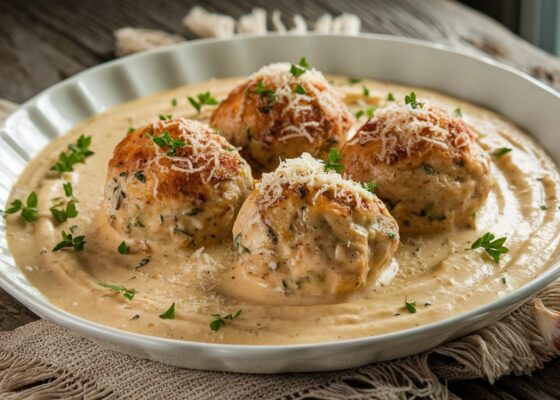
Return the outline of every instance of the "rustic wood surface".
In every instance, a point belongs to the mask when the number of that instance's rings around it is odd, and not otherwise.
[[[192,6],[198,4],[210,11],[223,13],[238,17],[248,12],[256,5],[271,10],[270,2],[263,0],[238,0],[234,2],[207,0],[203,2],[147,0],[87,0],[83,1],[61,0],[48,1],[32,0],[3,0],[0,4],[0,97],[15,102],[22,102],[51,85],[87,68],[114,58],[114,41],[112,31],[127,26],[164,30],[182,35],[187,39],[195,38],[181,23],[182,18]],[[280,10],[285,24],[290,27],[293,13],[300,13],[310,25],[325,11],[335,15],[345,12],[357,14],[362,20],[362,31],[412,37],[445,44],[471,52],[488,56],[516,67],[560,90],[560,61],[520,39],[489,18],[454,2],[441,0],[420,1],[416,0],[389,1],[341,0],[283,0],[274,2],[274,8]],[[461,381],[449,383],[450,391],[465,399],[560,399],[560,357],[529,377],[506,377],[492,385],[482,380]],[[35,315],[0,289],[0,330],[9,330],[36,319]]]

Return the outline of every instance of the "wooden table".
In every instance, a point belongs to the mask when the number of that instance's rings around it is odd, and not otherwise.
[[[15,102],[22,102],[51,85],[82,70],[114,58],[113,31],[124,26],[158,29],[180,34],[189,39],[196,38],[181,25],[181,19],[196,2],[187,0],[164,2],[160,0],[123,0],[119,1],[101,0],[57,0],[48,2],[37,0],[3,0],[0,4],[0,97]],[[442,0],[363,1],[325,0],[284,0],[274,2],[274,6],[282,12],[284,23],[289,24],[294,13],[299,13],[308,21],[314,21],[325,12],[337,15],[343,12],[354,13],[362,18],[362,31],[407,36],[446,44],[478,54],[489,56],[516,67],[560,90],[560,61],[518,38],[492,20],[459,4]],[[529,377],[507,377],[492,385],[482,380],[453,382],[448,385],[452,392],[464,398],[489,399],[560,399],[560,357]],[[0,289],[0,329],[9,330],[38,318]],[[259,6],[270,10],[269,2],[262,0],[238,0],[234,2],[208,0],[200,4],[208,10],[227,14],[237,17],[250,11],[253,6]]]

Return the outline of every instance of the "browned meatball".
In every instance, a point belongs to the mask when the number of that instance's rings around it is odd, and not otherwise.
[[[280,63],[266,66],[235,88],[212,114],[210,125],[215,128],[234,145],[242,147],[244,153],[266,171],[274,169],[281,159],[297,157],[305,151],[319,158],[325,158],[329,149],[342,144],[353,121],[352,116],[338,94],[331,87],[320,72],[314,69],[308,70],[296,78],[290,71],[290,63]]]
[[[109,164],[105,195],[106,211],[114,228],[132,238],[139,239],[175,238],[182,243],[198,245],[213,241],[228,234],[241,204],[252,188],[251,169],[234,147],[205,124],[185,119],[175,119],[155,122],[127,135],[116,147]]]
[[[471,227],[474,222],[474,212],[483,204],[492,186],[488,157],[475,141],[476,136],[461,119],[453,117],[440,107],[426,104],[412,109],[411,105],[392,103],[377,111],[374,118],[368,121],[342,149],[343,162],[349,177],[360,182],[376,181],[376,193],[387,205],[391,213],[398,222],[402,233],[427,233],[440,231],[453,227]]]
[[[271,302],[300,304],[330,302],[353,293],[374,283],[397,249],[399,238],[397,223],[390,215],[382,202],[373,194],[354,182],[344,179],[336,172],[325,172],[323,163],[304,153],[300,158],[283,161],[275,172],[265,174],[242,206],[233,228],[233,238],[240,256],[241,279],[252,284],[255,290],[246,291],[245,296],[263,298],[262,289],[267,290],[266,301]]]

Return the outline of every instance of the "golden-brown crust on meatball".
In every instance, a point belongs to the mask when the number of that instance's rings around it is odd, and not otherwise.
[[[473,214],[482,204],[488,195],[492,183],[489,174],[489,159],[476,142],[476,136],[461,119],[453,117],[440,107],[426,104],[415,109],[407,105],[394,103],[377,111],[374,118],[361,127],[342,149],[342,156],[347,176],[359,182],[376,181],[376,193],[387,205],[391,213],[398,222],[402,233],[428,233],[441,231],[453,227],[470,227],[474,224]]]
[[[297,78],[291,74],[289,64],[273,64],[260,70],[233,90],[229,95],[214,111],[209,124],[214,127],[232,143],[243,148],[243,152],[266,171],[274,169],[281,159],[294,158],[305,152],[319,158],[325,158],[330,147],[338,147],[344,142],[346,134],[353,122],[353,117],[340,97],[317,70],[308,70]]]
[[[116,147],[109,165],[105,195],[106,209],[113,227],[123,233],[136,238],[148,238],[158,236],[178,236],[189,243],[202,244],[222,236],[227,227],[232,225],[238,209],[252,187],[251,169],[234,147],[205,124],[185,119],[155,121],[127,135]]]

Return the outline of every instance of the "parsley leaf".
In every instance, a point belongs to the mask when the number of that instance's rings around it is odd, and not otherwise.
[[[324,171],[327,172],[332,170],[335,171],[340,174],[344,171],[344,165],[340,162],[341,158],[341,156],[339,152],[336,148],[331,148],[328,155],[327,161],[325,164]]]
[[[264,113],[268,113],[272,107],[273,104],[276,99],[276,95],[274,91],[270,89],[265,89],[262,80],[260,80],[257,84],[257,88],[255,92],[257,94],[261,96],[262,97],[266,98],[267,102],[265,106],[260,108],[260,111]]]
[[[159,315],[160,318],[163,319],[175,319],[175,302],[171,304],[171,305],[166,311]]]
[[[176,98],[173,98],[171,101],[171,105],[174,107],[176,107],[178,103]]]
[[[158,117],[160,121],[171,120],[173,118],[172,114],[160,114]]]
[[[492,154],[498,158],[499,158],[512,151],[512,149],[511,148],[503,147],[495,150]]]
[[[463,117],[462,110],[460,108],[456,108],[453,112],[453,113],[456,117],[461,118]]]
[[[427,175],[432,175],[434,174],[434,170],[433,169],[430,165],[426,164],[423,164],[422,167],[424,171]]]
[[[17,199],[10,203],[10,207],[2,212],[4,214],[14,214],[21,211],[20,217],[28,223],[32,223],[38,220],[38,215],[38,198],[35,192],[31,192],[28,196],[26,200],[25,207],[21,200]]]
[[[373,181],[366,183],[362,183],[361,186],[366,190],[372,193],[374,193],[375,190],[377,186],[377,183],[374,181]]]
[[[370,91],[369,93],[369,88],[368,88],[364,85],[363,87],[362,85],[363,94],[365,97],[369,97]]]
[[[175,139],[170,135],[168,131],[164,131],[162,136],[156,136],[148,135],[152,140],[155,143],[161,148],[165,147],[169,147],[167,154],[169,156],[175,156],[177,147],[183,147],[187,144],[183,140],[179,139]]]
[[[408,303],[407,298],[405,298],[405,306],[409,313],[413,314],[417,312],[416,307],[416,302],[409,302]]]
[[[372,118],[373,118],[376,108],[374,107],[370,107],[365,110],[359,110],[355,115],[358,120],[362,115],[367,115],[368,119],[368,120]]]
[[[480,237],[472,244],[471,248],[465,250],[471,250],[479,248],[483,248],[488,255],[498,264],[501,254],[505,254],[509,252],[509,249],[503,245],[507,239],[506,237],[495,239],[495,235],[489,232]]]
[[[74,200],[70,200],[67,204],[65,209],[60,209],[60,210],[55,207],[50,208],[51,213],[56,222],[60,224],[64,222],[68,219],[78,217],[78,212],[76,208]]]
[[[246,247],[241,244],[241,233],[239,233],[234,239],[234,244],[236,249],[241,253],[250,253],[250,250]]]
[[[349,78],[348,81],[350,84],[353,84],[361,82],[363,80],[356,78]]]
[[[129,301],[131,301],[136,293],[136,289],[132,288],[127,288],[123,286],[117,285],[113,285],[102,282],[98,282],[98,285],[113,290],[113,291],[122,292],[123,296],[124,297]]]
[[[56,171],[60,176],[65,172],[72,172],[75,164],[85,162],[86,158],[94,154],[89,148],[91,141],[91,136],[85,136],[82,134],[78,139],[76,144],[68,144],[68,151],[60,153],[58,162],[54,166],[50,167],[52,171]]]
[[[291,64],[290,72],[294,77],[298,77],[305,73],[309,68],[309,65],[305,57],[302,57],[297,65],[295,64]]]
[[[405,104],[409,104],[413,110],[419,107],[422,108],[424,104],[417,101],[415,92],[411,92],[410,94],[405,96]]]
[[[212,330],[217,331],[222,327],[225,325],[226,321],[232,321],[237,318],[239,317],[242,312],[241,308],[234,314],[229,314],[222,317],[221,315],[217,314],[212,315],[213,318],[214,316],[214,320],[210,322],[210,327]]]
[[[196,109],[199,114],[203,105],[217,105],[218,101],[213,97],[209,91],[208,92],[200,93],[196,96],[198,100],[199,101],[196,100],[192,97],[188,97],[188,100],[192,106]]]
[[[295,92],[299,94],[304,95],[307,93],[306,91],[301,84],[297,84],[295,88]]]
[[[394,97],[393,93],[389,92],[387,96],[387,101],[395,101],[395,97]]]
[[[75,252],[83,251],[86,242],[84,235],[73,237],[73,234],[67,234],[63,229],[62,234],[62,241],[57,244],[52,250],[54,252],[59,251],[65,248],[73,248]]]
[[[126,243],[125,241],[122,241],[120,245],[118,247],[118,251],[119,253],[124,255],[129,254],[129,248]]]

